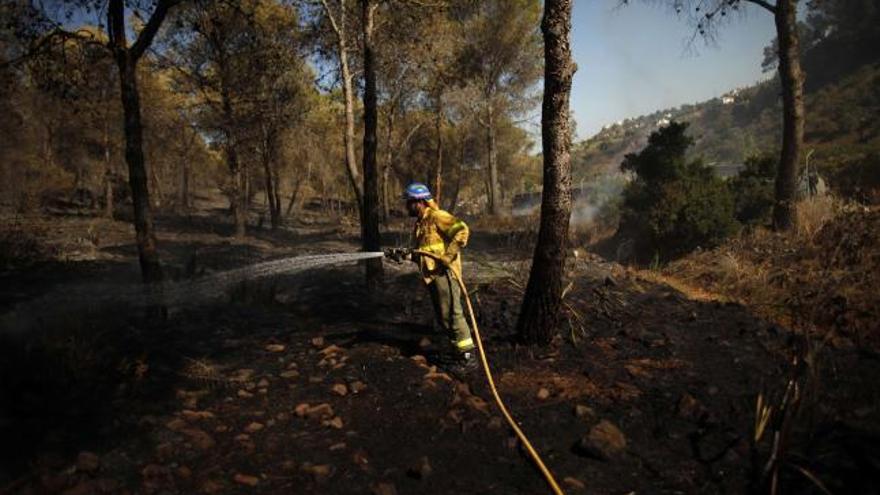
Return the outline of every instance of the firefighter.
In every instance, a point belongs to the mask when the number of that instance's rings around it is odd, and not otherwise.
[[[421,276],[429,291],[438,323],[448,335],[454,350],[449,357],[450,370],[458,374],[464,374],[476,368],[477,362],[471,330],[465,318],[462,305],[460,287],[449,271],[454,270],[460,277],[462,267],[460,251],[468,242],[469,230],[465,223],[446,211],[440,209],[427,186],[418,182],[408,185],[405,192],[406,205],[409,215],[416,218],[413,235],[415,249],[440,255],[443,263],[427,256],[414,255],[414,261],[418,263]]]

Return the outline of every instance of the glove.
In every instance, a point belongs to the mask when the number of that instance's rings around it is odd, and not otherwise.
[[[444,264],[449,265],[455,260],[459,253],[461,247],[459,243],[453,241],[448,244],[445,251],[444,255],[442,257]]]

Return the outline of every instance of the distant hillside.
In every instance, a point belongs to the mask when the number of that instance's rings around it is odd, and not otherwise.
[[[755,85],[731,91],[719,98],[628,119],[607,127],[592,137],[575,145],[573,167],[576,180],[617,170],[625,154],[641,149],[652,131],[672,120],[690,122],[690,134],[697,140],[692,153],[718,168],[721,175],[730,175],[748,156],[764,151],[775,151],[781,140],[781,105],[777,79],[772,79]],[[818,87],[808,84],[806,98],[806,152],[812,150],[811,163],[822,169],[832,168],[843,160],[880,150],[880,123],[876,117],[880,111],[880,64],[865,64],[854,71]]]

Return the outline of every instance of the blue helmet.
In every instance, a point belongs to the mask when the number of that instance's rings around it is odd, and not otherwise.
[[[404,195],[405,199],[412,200],[428,200],[432,199],[432,195],[429,189],[425,184],[417,182],[413,182],[407,186]]]

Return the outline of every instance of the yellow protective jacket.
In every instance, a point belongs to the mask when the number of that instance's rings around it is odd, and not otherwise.
[[[462,247],[466,246],[469,236],[469,230],[466,224],[451,214],[436,207],[436,203],[431,201],[421,217],[416,222],[414,229],[414,238],[417,249],[441,255],[445,253],[448,245],[453,242],[457,243]],[[443,267],[435,260],[426,256],[420,256],[418,261],[423,280],[429,284],[437,275],[442,273]],[[459,253],[451,264],[451,268],[461,275],[461,256]]]

